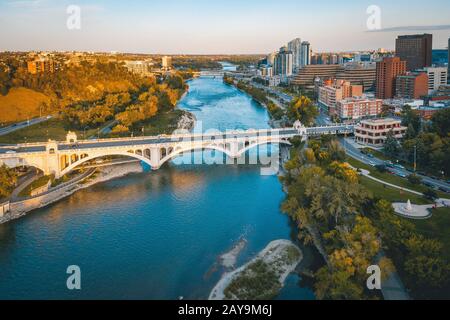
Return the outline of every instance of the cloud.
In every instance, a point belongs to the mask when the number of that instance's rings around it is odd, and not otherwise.
[[[430,25],[428,26],[401,26],[385,28],[380,29],[376,30],[368,30],[365,32],[398,32],[419,31],[433,31],[446,30],[450,30],[450,25]]]

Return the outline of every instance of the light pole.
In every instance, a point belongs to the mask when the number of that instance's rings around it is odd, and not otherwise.
[[[417,145],[415,145],[414,148],[414,173],[416,172],[417,164]]]

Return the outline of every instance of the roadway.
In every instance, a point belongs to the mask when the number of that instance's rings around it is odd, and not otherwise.
[[[344,138],[340,138],[339,140],[341,144],[345,149],[347,154],[353,158],[359,161],[372,166],[381,165],[386,165],[385,161],[374,157],[363,154],[359,148],[355,147],[354,142],[349,142],[349,137],[346,141]],[[426,176],[415,173],[420,177],[421,177],[423,182],[434,188],[446,188],[450,190],[450,184],[443,181]],[[398,167],[392,167],[388,169],[398,176],[402,177],[406,177],[414,172],[409,171],[404,168]],[[330,125],[331,123],[327,115],[321,110],[319,115],[316,119],[316,123],[319,125]]]
[[[355,147],[353,142],[351,143],[347,141],[343,138],[339,140],[344,147],[348,155],[357,160],[366,164],[373,166],[382,165],[386,165],[385,161],[379,159],[374,156],[369,156],[362,153],[360,149]],[[442,180],[435,179],[427,176],[421,175],[416,173],[420,178],[421,176],[423,182],[435,188],[445,188],[450,190],[450,184]],[[390,167],[389,170],[394,174],[401,177],[405,178],[413,173],[413,172],[401,167]]]
[[[89,140],[80,141],[71,144],[60,142],[57,149],[61,151],[74,150],[82,150],[102,148],[132,146],[149,145],[164,144],[180,142],[214,141],[218,142],[233,139],[246,138],[244,139],[253,138],[266,137],[271,136],[275,138],[280,136],[289,137],[298,135],[298,131],[293,128],[284,128],[280,129],[274,129],[251,131],[217,133],[207,134],[194,134],[189,136],[183,135],[168,136],[164,135],[158,136],[127,139],[111,139]],[[37,144],[0,147],[0,154],[15,154],[26,153],[45,152],[46,148],[46,143]],[[339,125],[335,127],[320,127],[306,128],[307,135],[315,135],[322,134],[344,130],[350,131],[351,127],[344,125]]]
[[[10,133],[27,127],[30,126],[44,122],[52,118],[52,116],[45,116],[47,117],[43,117],[31,119],[26,121],[20,122],[1,128],[0,129],[0,136],[5,135]]]

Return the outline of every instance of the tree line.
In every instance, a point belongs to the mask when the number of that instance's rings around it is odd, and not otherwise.
[[[450,263],[442,256],[442,243],[436,240],[427,238],[415,232],[411,224],[396,216],[390,203],[376,198],[360,184],[358,173],[345,162],[345,152],[335,138],[325,136],[320,139],[309,141],[306,148],[299,140],[293,140],[294,147],[291,159],[285,164],[286,174],[281,180],[287,188],[287,197],[282,206],[283,211],[289,215],[299,228],[298,237],[306,244],[314,244],[323,259],[324,263],[314,274],[314,287],[316,295],[319,299],[378,299],[382,297],[379,292],[368,290],[366,286],[367,274],[367,267],[375,264],[380,266],[384,278],[397,268],[405,278],[406,285],[416,293],[433,291],[442,297],[449,284]],[[384,249],[388,252],[390,257],[395,257],[394,262],[383,255]]]

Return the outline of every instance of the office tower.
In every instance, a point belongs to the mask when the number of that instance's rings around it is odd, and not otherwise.
[[[306,66],[311,64],[311,52],[310,43],[306,41],[303,41],[301,44],[301,56],[300,67],[302,68]]]
[[[287,49],[286,47],[282,47],[277,55],[276,55],[273,69],[274,75],[289,76],[291,76],[293,72],[293,56],[292,52]]]
[[[376,97],[382,99],[390,99],[394,97],[395,91],[395,80],[398,75],[402,75],[406,73],[406,61],[402,61],[399,57],[389,57],[382,60],[376,63]]]
[[[402,60],[406,62],[407,71],[412,71],[426,67],[431,66],[432,62],[432,34],[424,34],[422,35],[409,35],[399,36],[396,40],[396,56]]]
[[[288,50],[292,52],[293,56],[293,68],[296,72],[300,67],[301,63],[301,40],[300,38],[296,38],[288,43]]]

